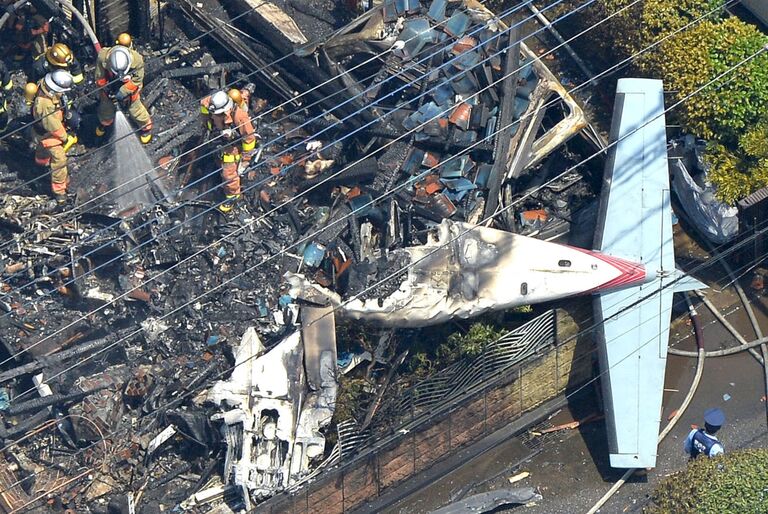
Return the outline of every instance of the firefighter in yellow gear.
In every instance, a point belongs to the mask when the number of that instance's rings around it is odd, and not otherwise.
[[[84,75],[82,67],[75,57],[70,48],[64,43],[57,42],[52,45],[42,54],[36,57],[32,65],[31,82],[37,82],[43,78],[46,74],[56,69],[63,69],[67,71],[72,75],[74,84],[77,85],[84,81]]]
[[[66,196],[68,181],[67,158],[66,153],[70,147],[77,143],[77,137],[68,133],[64,122],[66,106],[63,97],[65,93],[71,90],[73,82],[71,74],[63,70],[57,70],[45,76],[38,86],[38,90],[32,106],[32,112],[35,120],[34,129],[34,134],[37,145],[35,153],[35,163],[40,166],[50,167],[51,173],[51,188],[57,202],[61,205],[66,203]]]
[[[0,134],[4,131],[8,124],[7,101],[9,99],[13,86],[11,75],[2,60],[0,60]]]
[[[100,101],[97,112],[100,123],[96,130],[96,134],[99,138],[104,135],[109,127],[113,126],[116,110],[116,103],[127,108],[129,114],[139,128],[140,141],[144,144],[151,142],[153,125],[149,113],[141,101],[140,94],[143,87],[144,75],[144,61],[142,56],[131,48],[119,44],[112,47],[103,48],[98,55],[95,73],[96,85],[102,88]]]
[[[221,174],[225,196],[225,202],[218,207],[224,213],[229,213],[241,195],[239,165],[247,166],[253,155],[257,142],[253,125],[247,113],[233,101],[232,96],[238,97],[232,92],[219,91],[201,100],[201,114],[204,125],[215,143],[220,146],[220,154]],[[236,143],[238,133],[242,141],[239,148]]]

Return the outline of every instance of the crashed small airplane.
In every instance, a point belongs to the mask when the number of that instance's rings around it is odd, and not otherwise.
[[[606,171],[594,251],[576,248],[490,228],[445,220],[435,228],[428,244],[393,251],[384,257],[396,269],[403,269],[393,277],[400,280],[399,287],[384,298],[354,296],[344,301],[338,294],[295,273],[287,276],[292,296],[315,302],[335,305],[343,316],[394,326],[428,326],[457,317],[468,318],[490,311],[549,301],[580,294],[595,294],[595,312],[601,321],[599,338],[612,467],[654,467],[655,463],[667,345],[673,293],[706,287],[675,270],[662,83],[656,80],[624,79],[619,81],[611,137],[612,145]]]

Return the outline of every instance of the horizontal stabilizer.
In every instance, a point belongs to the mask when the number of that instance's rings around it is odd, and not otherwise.
[[[689,275],[684,274],[684,272],[678,270],[678,277],[675,282],[674,287],[674,292],[680,293],[690,291],[709,288],[708,286],[693,277]]]

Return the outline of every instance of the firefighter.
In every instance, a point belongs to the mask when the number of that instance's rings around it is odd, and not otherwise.
[[[101,98],[98,109],[98,116],[100,123],[96,130],[96,137],[102,137],[113,124],[116,111],[116,103],[127,109],[132,119],[139,127],[141,143],[148,144],[152,139],[152,121],[148,111],[140,100],[140,94],[143,87],[144,73],[144,63],[143,58],[137,51],[119,44],[112,47],[103,48],[98,54],[95,75],[97,86],[101,87]]]
[[[132,38],[129,33],[120,33],[115,41],[116,45],[125,47],[129,49],[133,49],[133,45]]]
[[[0,134],[4,131],[8,124],[8,113],[7,115],[8,102],[13,86],[12,79],[10,73],[1,59],[0,62]]]
[[[47,36],[50,30],[50,25],[48,21],[44,16],[37,14],[34,8],[31,4],[26,4],[25,12],[15,14],[13,26],[14,32],[14,41],[16,49],[13,58],[15,62],[20,63],[28,58],[42,54],[47,48]]]
[[[241,107],[237,106],[230,95],[224,91],[219,91],[201,100],[201,112],[205,128],[209,131],[209,135],[219,144],[220,150],[219,156],[222,170],[221,174],[226,201],[218,208],[224,213],[230,212],[241,194],[239,171],[239,166],[245,167],[250,161],[254,152],[257,142],[254,128],[248,115]],[[237,146],[238,133],[242,137],[241,148]]]
[[[35,163],[40,166],[49,166],[51,171],[51,188],[58,205],[65,205],[67,198],[66,194],[68,181],[67,162],[66,152],[77,142],[77,137],[68,133],[65,123],[66,113],[66,102],[65,93],[71,90],[73,83],[71,74],[63,70],[56,70],[46,75],[38,85],[38,90],[32,108],[35,121],[34,132],[37,148],[35,152]]]
[[[75,85],[82,83],[84,80],[84,74],[81,66],[68,46],[63,43],[57,42],[52,45],[43,53],[36,57],[32,65],[31,82],[37,82],[43,78],[46,74],[56,69],[63,69],[69,72],[72,76]]]

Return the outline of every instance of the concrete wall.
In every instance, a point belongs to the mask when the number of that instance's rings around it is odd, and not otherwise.
[[[768,0],[742,0],[742,5],[750,11],[759,19],[765,24],[768,25]]]
[[[528,411],[586,382],[593,374],[594,342],[590,334],[575,338],[580,326],[585,327],[590,324],[583,319],[578,325],[568,313],[558,312],[558,343],[510,370],[491,386],[474,394],[458,407],[435,418],[408,433],[392,438],[381,447],[363,454],[337,469],[329,470],[294,496],[279,496],[258,507],[257,512],[284,513],[312,513],[343,514],[361,506],[380,495],[385,489],[396,485],[442,460],[457,449],[476,442],[512,422]]]

